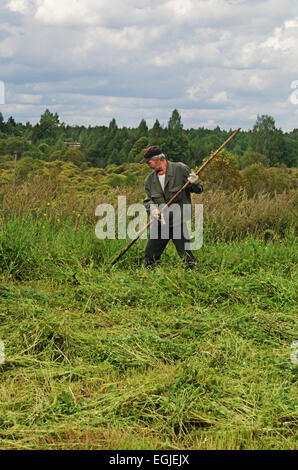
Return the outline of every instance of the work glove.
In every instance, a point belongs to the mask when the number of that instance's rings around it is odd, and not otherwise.
[[[195,172],[190,172],[190,173],[187,179],[191,184],[198,184],[199,180],[199,176],[194,173]]]
[[[165,224],[164,216],[163,215],[157,208],[153,208],[151,211],[151,214],[152,218],[157,219],[159,219],[163,225],[164,224]]]

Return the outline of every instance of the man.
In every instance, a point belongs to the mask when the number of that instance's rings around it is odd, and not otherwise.
[[[167,160],[159,146],[154,145],[147,148],[144,152],[144,159],[139,163],[145,163],[154,170],[145,180],[146,197],[144,203],[147,213],[157,220],[157,223],[152,223],[150,231],[150,236],[145,251],[145,259],[147,266],[151,266],[158,262],[169,240],[172,239],[179,255],[182,259],[186,261],[188,267],[192,268],[198,261],[194,256],[191,250],[187,249],[189,242],[189,235],[187,229],[186,223],[191,217],[191,192],[200,193],[203,191],[203,185],[199,178],[195,173],[191,172],[188,166],[181,162],[172,162]],[[159,210],[172,198],[187,181],[191,183],[175,200],[162,215]]]

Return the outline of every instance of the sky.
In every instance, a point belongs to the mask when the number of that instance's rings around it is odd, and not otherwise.
[[[17,122],[38,122],[46,108],[58,113],[61,121],[71,125],[106,125],[115,117],[118,126],[137,127],[143,117],[151,128],[157,118],[162,125],[166,125],[173,109],[179,109],[184,128],[213,128],[218,125],[224,129],[252,129],[258,115],[268,114],[274,117],[277,126],[288,132],[298,125],[298,0],[33,0],[0,0],[0,92],[5,86],[5,103],[0,105],[0,110],[6,120],[11,114]]]

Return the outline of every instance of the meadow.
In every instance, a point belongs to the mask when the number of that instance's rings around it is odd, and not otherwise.
[[[169,245],[158,268],[149,270],[144,267],[143,256],[146,240],[139,240],[114,267],[109,263],[130,240],[98,240],[95,236],[95,206],[101,202],[115,203],[120,192],[117,188],[91,194],[60,190],[42,178],[38,183],[7,187],[1,198],[0,227],[0,338],[5,346],[5,361],[0,367],[0,449],[200,449],[204,450],[223,449],[297,449],[297,367],[291,359],[291,345],[297,338],[297,240],[296,236],[297,206],[297,191],[291,190],[274,195],[262,194],[249,199],[243,191],[231,193],[215,192],[195,196],[193,200],[204,204],[204,244],[197,254],[200,259],[200,268],[187,270],[178,259],[173,246]],[[142,185],[125,191],[129,202],[139,202],[143,195]]]

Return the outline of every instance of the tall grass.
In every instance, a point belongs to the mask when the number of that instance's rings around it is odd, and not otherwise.
[[[284,237],[289,230],[297,231],[298,201],[298,192],[295,190],[286,191],[280,194],[271,195],[267,194],[258,194],[251,198],[248,197],[245,191],[241,190],[229,194],[219,191],[213,193],[209,192],[199,197],[196,194],[193,198],[194,202],[203,202],[205,219],[205,233],[210,233],[211,237],[228,240],[238,239],[239,240],[249,235],[268,238],[269,233],[273,237]]]
[[[204,214],[204,234],[212,239],[239,240],[250,234],[263,237],[272,232],[271,236],[284,237],[289,230],[297,230],[297,216],[298,190],[289,190],[279,194],[258,194],[252,198],[248,197],[245,191],[241,190],[228,194],[223,191],[207,192],[200,195],[193,195],[193,203],[203,204]],[[91,224],[96,224],[95,211],[96,206],[105,202],[117,207],[118,196],[127,196],[127,206],[133,203],[142,202],[144,195],[143,184],[132,189],[126,188],[112,188],[107,191],[99,190],[91,194],[63,188],[60,184],[41,177],[39,183],[28,182],[21,186],[9,186],[2,195],[1,214],[3,218],[9,215],[14,217],[23,215],[27,216],[29,212],[41,220],[46,216],[53,223],[59,218],[61,222],[70,217],[75,222],[78,216]]]

